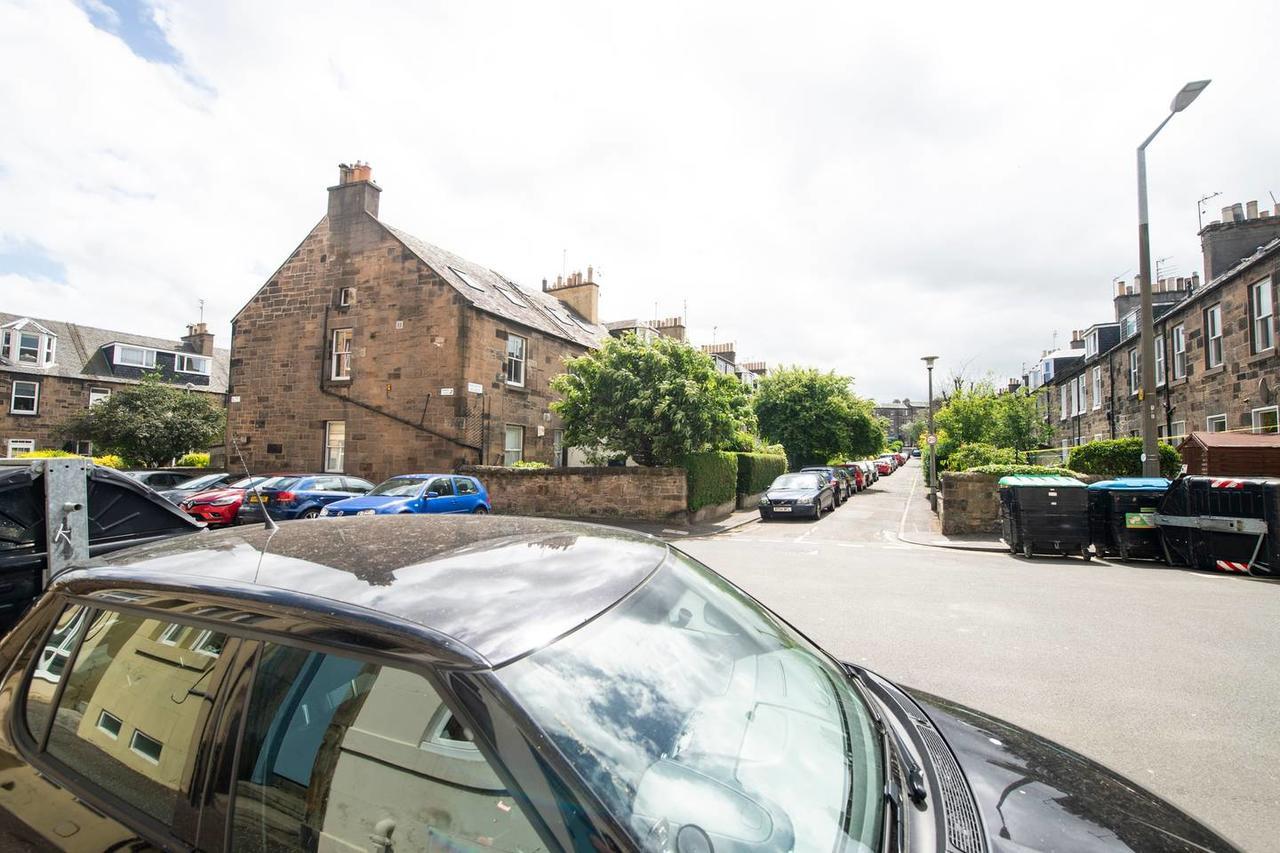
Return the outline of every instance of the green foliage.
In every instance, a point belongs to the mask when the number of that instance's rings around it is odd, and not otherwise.
[[[952,452],[946,461],[946,470],[962,471],[985,465],[1001,464],[1005,465],[1016,464],[1020,462],[1017,451],[1011,448],[1001,448],[988,443],[977,442],[962,445]]]
[[[1142,477],[1142,461],[1143,443],[1141,437],[1127,437],[1116,439],[1094,441],[1072,448],[1068,458],[1068,466],[1083,473],[1116,477]],[[1182,464],[1181,456],[1171,444],[1161,443],[1159,447],[1161,476],[1172,479],[1177,476]]]
[[[743,495],[755,494],[766,490],[776,477],[787,471],[787,460],[785,455],[769,455],[761,453],[737,453],[737,493]]]
[[[96,465],[118,469],[122,469],[126,467],[125,461],[121,456],[113,454],[106,454],[93,457],[93,461]]]
[[[15,458],[25,458],[29,459],[42,458],[63,458],[74,457],[78,455],[74,453],[62,450],[50,449],[39,449],[18,454]]]
[[[769,444],[764,445],[760,452],[764,453],[766,455],[787,457],[787,453],[785,447],[779,443]]]
[[[738,474],[738,457],[735,453],[723,451],[704,451],[686,455],[682,463],[687,473],[689,511],[694,511],[705,506],[724,503],[735,499]]]
[[[180,457],[177,462],[177,467],[186,467],[207,468],[210,463],[210,454],[207,452],[190,452]]]
[[[939,470],[959,470],[958,466],[948,464],[948,458],[963,445],[982,444],[1011,449],[1019,454],[1042,445],[1051,438],[1051,428],[1037,412],[1035,397],[1025,392],[998,393],[989,382],[979,382],[967,387],[958,387],[935,415],[935,429],[938,435],[936,450]]]
[[[903,426],[902,431],[906,438],[906,444],[910,446],[920,447],[927,430],[927,420],[920,419],[911,422]]]
[[[734,377],[716,371],[712,357],[683,343],[663,337],[647,343],[629,334],[621,339],[608,339],[600,348],[565,362],[565,373],[552,378],[551,387],[562,399],[551,404],[564,421],[565,441],[570,446],[599,447],[603,453],[627,454],[642,466],[673,465],[689,454],[730,444],[738,431],[752,428],[754,419],[743,384]]]
[[[971,468],[969,472],[996,476],[998,477],[1018,475],[1051,475],[1080,478],[1082,474],[1067,468],[1020,464],[993,464]]]
[[[514,469],[527,470],[535,470],[546,469],[550,467],[548,464],[542,462],[530,460],[520,460],[509,466]]]
[[[144,376],[140,384],[113,392],[110,397],[97,403],[80,417],[61,426],[61,431],[148,467],[160,467],[194,449],[207,447],[221,436],[225,427],[225,413],[214,397],[209,394],[190,392],[163,382],[157,373]]]
[[[904,446],[904,443],[900,440],[896,439],[889,443],[888,447],[890,451],[896,452],[900,452]]]
[[[797,468],[812,464],[822,464],[837,455],[860,457],[878,453],[884,445],[885,436],[884,423],[873,415],[873,402],[856,397],[850,389],[850,380],[831,372],[824,373],[812,368],[793,367],[777,370],[764,377],[752,399],[761,434],[766,440],[784,445],[791,468]]]

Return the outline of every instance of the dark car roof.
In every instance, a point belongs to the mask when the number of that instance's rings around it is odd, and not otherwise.
[[[274,532],[257,525],[198,533],[117,552],[58,578],[61,584],[106,577],[123,587],[133,580],[150,585],[213,588],[231,596],[277,590],[313,600],[323,610],[327,600],[386,615],[452,638],[495,666],[543,646],[603,612],[643,582],[666,559],[667,547],[660,540],[608,527],[546,519],[424,515],[404,515],[285,523]]]

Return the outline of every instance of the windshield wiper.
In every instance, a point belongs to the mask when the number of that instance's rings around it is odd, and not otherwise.
[[[893,748],[903,774],[908,798],[914,803],[923,803],[927,798],[928,792],[923,771],[896,728],[887,722],[877,708],[868,700],[867,705],[871,710],[877,726]],[[865,689],[860,672],[845,663],[844,668],[856,685],[861,689]]]

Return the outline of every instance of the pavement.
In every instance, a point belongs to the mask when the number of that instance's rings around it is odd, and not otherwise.
[[[905,684],[958,701],[1038,732],[1103,763],[1190,812],[1247,850],[1280,850],[1280,642],[1280,582],[1175,569],[1152,563],[1039,557],[1029,560],[1004,552],[957,549],[921,521],[917,504],[925,505],[916,460],[816,523],[796,520],[749,523],[712,536],[666,535],[684,550],[740,585],[829,651]]]
[[[756,509],[736,511],[729,516],[718,521],[684,525],[634,519],[571,518],[567,520],[612,526],[643,533],[674,541],[711,536],[728,532],[759,521],[759,514]]]
[[[907,469],[894,473],[910,478],[898,532],[899,539],[910,544],[957,549],[961,550],[1007,552],[1007,545],[996,535],[967,534],[946,536],[942,532],[939,516],[931,510],[928,500],[928,489],[920,475],[919,460],[911,460]],[[895,484],[899,489],[902,485],[900,478]]]

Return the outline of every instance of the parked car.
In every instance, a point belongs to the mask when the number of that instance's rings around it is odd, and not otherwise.
[[[902,467],[906,465],[909,459],[908,455],[904,452],[898,451],[894,455],[898,463],[898,467]]]
[[[810,473],[817,474],[826,479],[833,489],[835,505],[840,507],[848,497],[847,486],[847,479],[840,476],[832,466],[809,466],[801,469],[801,473]]]
[[[831,478],[815,472],[797,472],[780,475],[776,478],[761,498],[758,507],[762,521],[782,516],[788,517],[807,516],[815,520],[825,511],[833,511],[836,505],[835,486]]]
[[[880,476],[887,476],[894,472],[894,465],[890,460],[883,457],[873,461]]]
[[[160,491],[174,488],[191,478],[190,472],[175,472],[159,470],[128,470],[121,473],[155,490]]]
[[[202,474],[184,481],[172,488],[161,491],[160,494],[167,499],[176,504],[185,499],[201,492],[225,486],[243,477],[224,472]]]
[[[920,448],[917,447],[912,449],[911,454],[912,458],[921,458],[922,452]]]
[[[890,465],[890,473],[897,470],[899,463],[896,455],[892,453],[884,453],[877,458],[886,462]]]
[[[236,515],[238,523],[264,522],[264,511],[277,521],[318,518],[324,507],[337,501],[365,494],[374,488],[374,484],[360,478],[337,474],[303,474],[271,479],[248,492]]]
[[[1230,842],[1141,786],[1055,743],[982,712],[902,686],[824,652],[751,597],[667,543],[614,529],[537,519],[403,517],[370,524],[344,518],[323,524],[243,527],[141,546],[64,574],[1,642],[0,848],[272,850],[397,849],[738,851],[811,850],[1234,850]]]
[[[406,513],[484,514],[492,510],[487,492],[480,480],[474,477],[442,474],[410,474],[391,478],[373,488],[368,494],[331,503],[320,511],[321,517],[339,517],[349,515],[401,514]]]
[[[872,460],[860,460],[859,463],[863,468],[867,476],[868,487],[878,481],[880,474],[877,466]]]
[[[272,479],[274,475],[261,475],[240,479],[226,486],[197,493],[183,499],[178,505],[186,513],[212,526],[235,525],[238,511],[244,499],[245,490],[255,485],[261,485]]]
[[[854,493],[863,491],[866,487],[866,474],[860,463],[856,462],[846,462],[836,466],[847,472],[853,481]]]

